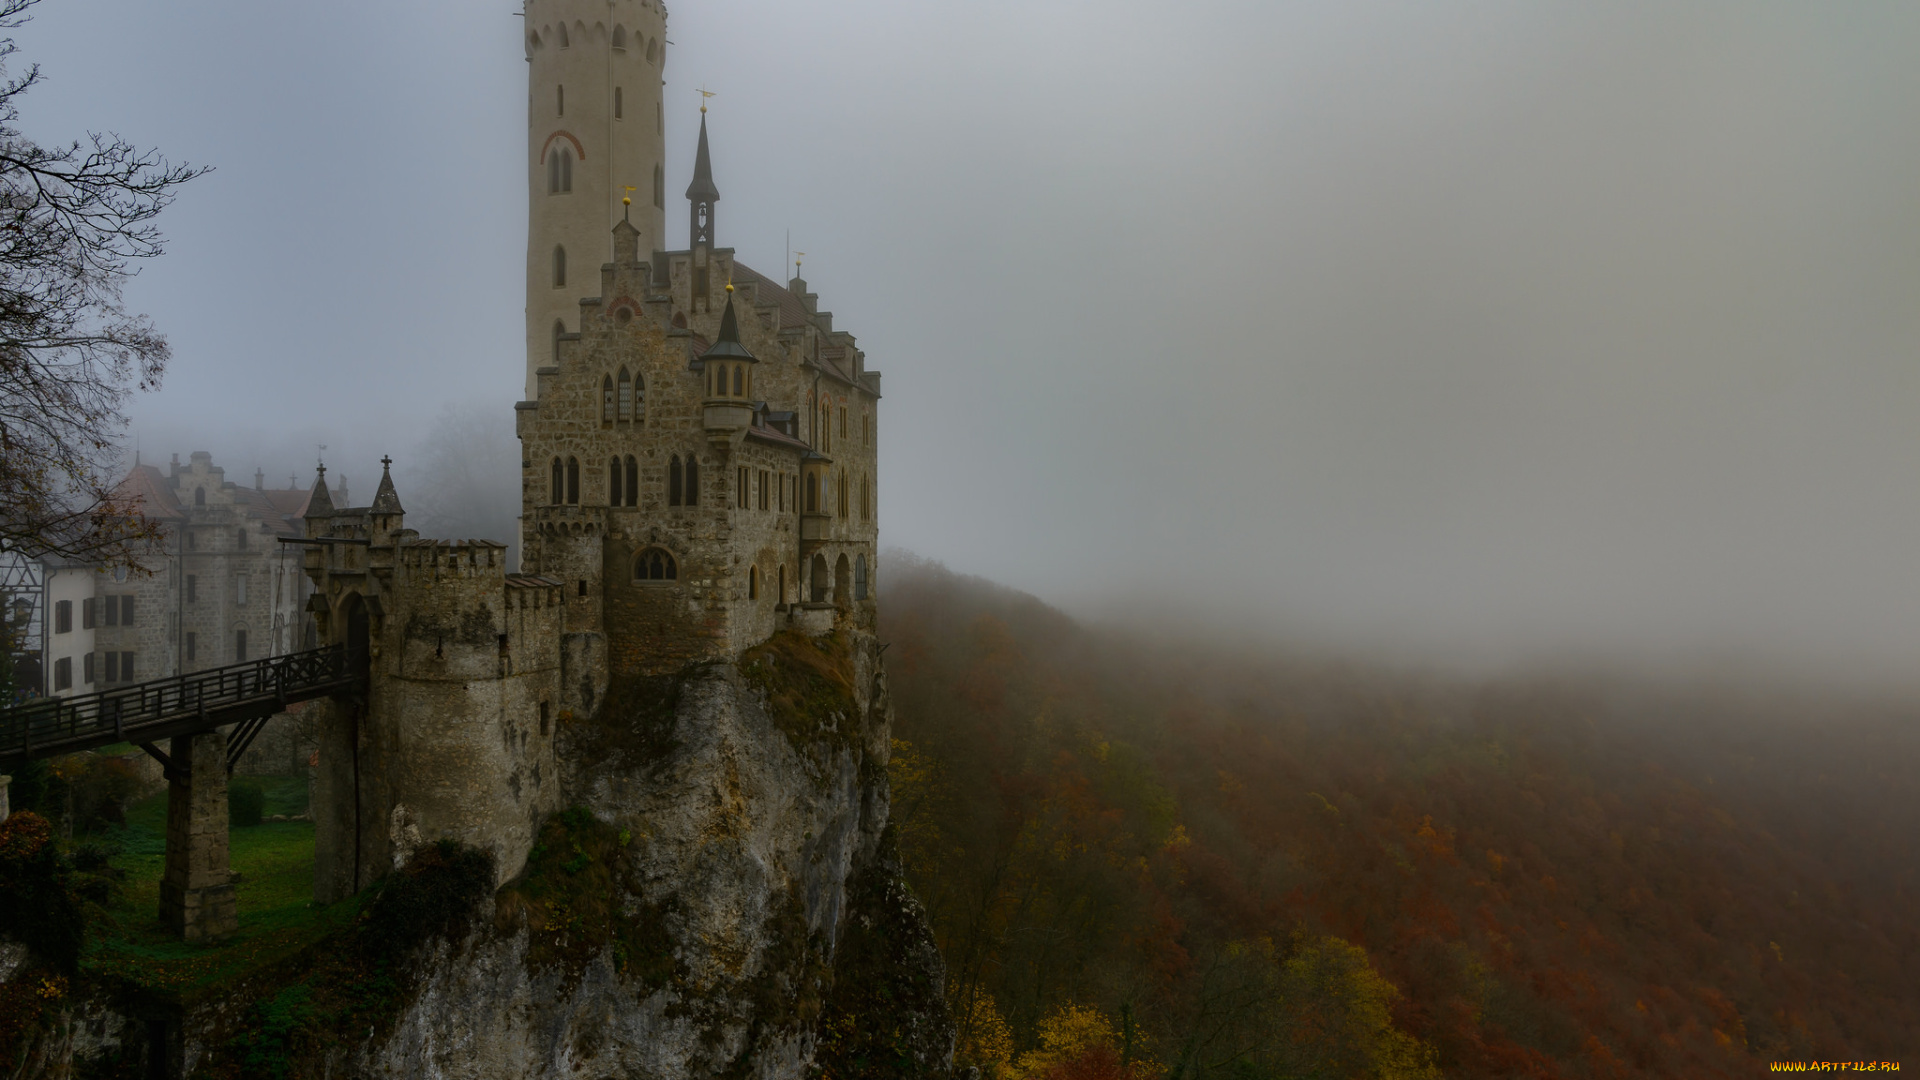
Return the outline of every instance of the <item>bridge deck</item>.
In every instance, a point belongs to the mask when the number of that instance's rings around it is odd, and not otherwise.
[[[264,719],[286,709],[290,704],[358,689],[363,679],[364,662],[338,645],[135,684],[84,696],[39,699],[0,710],[0,761],[19,761],[77,752],[124,741],[143,743],[249,721],[248,741]]]

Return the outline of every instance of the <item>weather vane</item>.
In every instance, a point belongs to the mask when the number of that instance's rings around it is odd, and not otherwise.
[[[631,192],[638,189],[634,186],[628,185],[623,188],[627,194],[623,196],[622,200],[623,210],[623,221],[630,220]]]
[[[696,91],[701,95],[702,99],[700,111],[703,114],[707,113],[706,100],[718,95],[716,93],[705,90],[704,85]]]
[[[803,257],[806,253],[802,251],[793,252],[796,270],[795,271],[795,278],[801,277],[800,271]]]

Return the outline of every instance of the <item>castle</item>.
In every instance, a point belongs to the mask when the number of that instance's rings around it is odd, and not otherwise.
[[[522,450],[521,573],[507,573],[503,543],[424,539],[405,527],[402,501],[387,473],[368,507],[336,508],[322,470],[304,512],[305,571],[316,589],[307,604],[322,644],[346,644],[367,668],[365,697],[333,700],[321,725],[316,792],[316,901],[340,899],[393,869],[416,845],[445,837],[493,851],[502,881],[519,870],[543,818],[565,807],[553,748],[558,726],[593,715],[618,679],[669,673],[703,661],[730,661],[780,631],[871,633],[876,583],[877,427],[880,376],[797,276],[783,286],[738,262],[717,240],[718,201],[703,109],[689,202],[688,247],[666,251],[662,87],[666,11],[656,0],[527,0],[524,33],[529,73],[526,399],[514,407]],[[190,887],[179,920],[192,921]]]

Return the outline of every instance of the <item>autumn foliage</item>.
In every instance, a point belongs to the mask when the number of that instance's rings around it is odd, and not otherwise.
[[[897,710],[893,813],[910,882],[928,909],[946,962],[962,1062],[1005,1077],[1746,1077],[1778,1058],[1920,1058],[1920,856],[1920,710],[1860,700],[1548,678],[1477,684],[1370,669],[1155,647],[1083,628],[1028,597],[895,556],[881,626]]]

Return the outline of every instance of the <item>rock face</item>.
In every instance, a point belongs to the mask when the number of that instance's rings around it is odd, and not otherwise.
[[[430,950],[418,995],[388,1034],[339,1063],[346,1073],[455,1078],[550,1076],[797,1077],[806,1074],[822,1044],[822,1017],[840,1019],[826,1039],[834,1075],[933,1075],[947,1069],[953,1038],[940,993],[943,972],[923,916],[901,884],[887,831],[890,728],[883,672],[871,637],[844,632],[835,639],[785,634],[733,665],[715,662],[669,677],[616,683],[595,720],[567,728],[568,788],[581,812],[545,832],[527,871],[498,894],[487,928]],[[864,1052],[845,1032],[870,1027],[895,1032],[883,1052]],[[855,1017],[849,1008],[867,1000],[892,1001],[887,1017]]]

